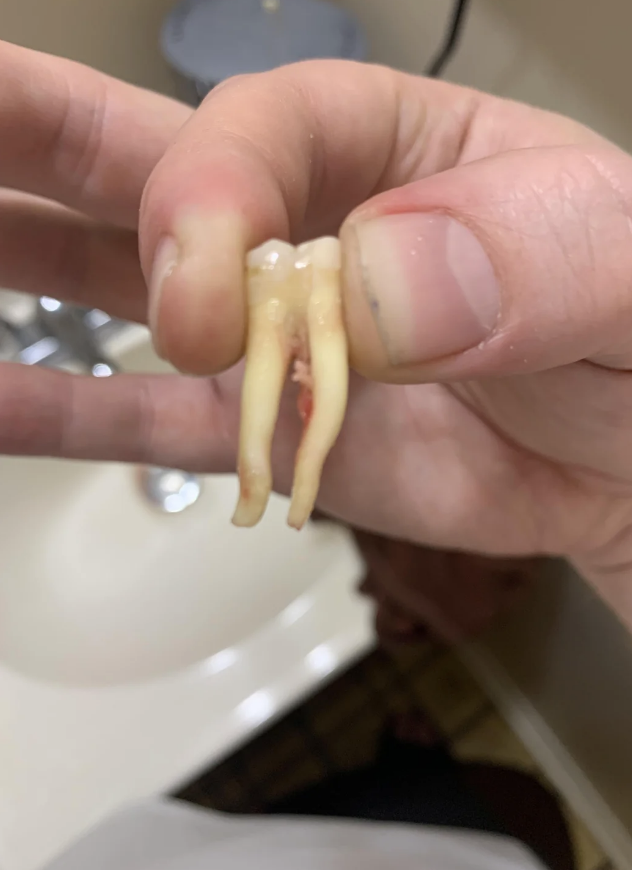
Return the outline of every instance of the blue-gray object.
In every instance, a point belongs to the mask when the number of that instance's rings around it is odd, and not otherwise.
[[[199,100],[211,89],[227,78],[238,74],[261,72],[289,63],[314,58],[337,58],[360,60],[366,59],[367,46],[364,34],[355,19],[344,10],[324,0],[183,0],[165,20],[162,32],[162,50],[167,60],[180,76],[191,84]]]

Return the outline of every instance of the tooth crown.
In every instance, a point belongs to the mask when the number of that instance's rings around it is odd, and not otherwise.
[[[278,240],[270,240],[259,247],[249,252],[246,257],[246,265],[249,270],[263,269],[274,273],[275,280],[284,280],[286,276],[294,266],[296,255],[296,248],[291,244]]]
[[[341,258],[340,243],[338,239],[334,237],[322,237],[317,240],[301,244],[296,249],[295,267],[300,268],[304,268],[307,266],[312,266],[317,269],[334,270],[340,271],[341,266]]]
[[[232,521],[237,525],[252,526],[263,516],[272,485],[270,451],[281,395],[291,361],[296,361],[293,380],[300,382],[299,408],[306,423],[302,440],[296,457],[294,482],[288,522],[299,529],[309,517],[317,495],[323,463],[340,430],[346,406],[348,375],[347,348],[341,309],[340,278],[340,243],[336,237],[323,237],[295,247],[283,241],[271,240],[250,252],[246,259],[248,314],[248,334],[242,402],[239,461],[240,499]]]

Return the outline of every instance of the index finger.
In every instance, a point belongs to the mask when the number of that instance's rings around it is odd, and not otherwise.
[[[83,65],[0,41],[0,187],[13,188],[55,200],[91,216],[136,229],[141,195],[150,173],[191,113],[189,108],[167,98],[116,80]]]

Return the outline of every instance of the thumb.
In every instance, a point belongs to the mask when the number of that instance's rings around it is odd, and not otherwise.
[[[632,367],[631,293],[632,257],[632,159],[611,145],[590,152],[574,146],[516,150],[458,167],[374,197],[350,215],[342,230],[345,271],[345,306],[352,366],[369,378],[399,383],[533,372],[585,359],[616,367]]]

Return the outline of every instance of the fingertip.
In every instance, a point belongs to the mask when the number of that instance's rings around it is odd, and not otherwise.
[[[235,364],[243,354],[246,328],[245,315],[245,269],[246,234],[243,217],[233,212],[201,212],[192,212],[173,221],[170,236],[163,238],[156,249],[150,283],[150,324],[157,353],[181,371],[195,375],[212,375]]]

